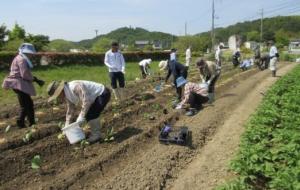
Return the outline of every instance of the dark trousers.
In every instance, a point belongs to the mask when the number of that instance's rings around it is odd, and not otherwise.
[[[107,88],[105,88],[102,94],[96,98],[96,99],[89,109],[86,115],[86,120],[89,121],[95,119],[99,117],[101,112],[102,112],[109,101],[111,97],[111,93],[109,89]]]
[[[142,77],[145,79],[147,75],[144,70],[144,67],[142,66],[140,66],[141,74],[142,72]],[[147,71],[147,68],[146,69]]]
[[[192,92],[189,97],[188,103],[190,104],[190,108],[193,108],[199,110],[202,108],[202,104],[206,103],[207,101],[208,103],[209,98],[204,96],[202,96],[193,92]]]
[[[182,96],[182,87],[177,87],[176,80],[178,78],[182,76],[182,77],[186,79],[188,75],[188,68],[187,66],[183,72],[182,72],[180,76],[174,77],[174,84],[176,88],[176,91],[179,102],[180,101]]]
[[[125,78],[123,73],[121,72],[111,72],[110,71],[109,76],[111,80],[111,87],[114,89],[118,88],[117,87],[117,82],[119,83],[119,87],[122,88],[126,87],[125,86]]]
[[[215,89],[215,85],[220,75],[220,73],[216,74],[215,76],[210,83],[210,85],[208,87],[208,93],[214,93]],[[206,78],[206,82],[209,80],[210,76]]]
[[[29,126],[31,126],[35,124],[35,122],[34,107],[33,102],[30,96],[30,95],[27,94],[19,90],[14,89],[14,91],[17,95],[20,106],[19,117],[18,115],[17,122],[17,126],[23,128],[21,127],[25,127],[25,119],[27,116],[27,118],[29,122]]]

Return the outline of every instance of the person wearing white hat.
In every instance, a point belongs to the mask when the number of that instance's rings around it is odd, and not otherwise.
[[[139,62],[140,69],[142,73],[142,77],[145,79],[147,75],[150,75],[149,69],[150,71],[150,65],[152,61],[152,59],[143,59],[143,60]]]
[[[36,53],[36,51],[33,45],[28,43],[24,43],[19,47],[19,52],[12,62],[9,75],[5,78],[2,87],[5,89],[11,89],[17,94],[20,107],[19,115],[16,123],[18,128],[22,128],[26,127],[25,122],[26,117],[29,122],[29,126],[35,125],[34,105],[31,96],[35,96],[36,92],[34,87],[33,82],[37,82],[40,86],[44,86],[44,81],[38,79],[32,75],[31,70],[34,67],[30,59],[32,55]]]
[[[91,134],[87,140],[91,143],[94,143],[100,140],[100,119],[99,121],[100,113],[102,112],[109,101],[111,96],[110,90],[102,84],[90,81],[77,80],[69,82],[61,81],[54,81],[50,83],[47,89],[47,92],[50,97],[47,102],[50,102],[57,99],[60,102],[66,101],[67,105],[66,121],[65,125],[67,126],[73,121],[73,117],[75,113],[77,104],[78,106],[81,101],[81,111],[76,120],[78,122],[81,124],[87,121],[88,125],[89,125],[91,130]]]
[[[182,93],[182,89],[181,87],[177,85],[177,79],[180,77],[184,77],[182,78],[186,79],[188,74],[187,69],[184,65],[176,61],[167,61],[169,62],[164,62],[159,65],[161,70],[167,70],[167,75],[165,79],[165,82],[167,82],[170,76],[173,75],[174,81],[174,86],[176,87],[176,91],[178,100],[176,101],[180,101],[181,99]]]

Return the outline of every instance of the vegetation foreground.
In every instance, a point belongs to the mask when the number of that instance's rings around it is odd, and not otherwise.
[[[300,112],[300,101],[299,97],[300,85],[299,76],[300,78],[300,65],[293,71],[276,82],[266,95],[261,105],[252,117],[246,126],[246,131],[242,138],[239,152],[236,157],[231,163],[231,168],[238,174],[238,178],[216,189],[219,190],[255,189],[276,189],[285,190],[300,189],[300,134],[299,132],[300,120],[299,116]]]

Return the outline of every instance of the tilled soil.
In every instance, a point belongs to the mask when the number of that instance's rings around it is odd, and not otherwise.
[[[57,136],[60,130],[57,126],[57,122],[63,119],[65,110],[61,105],[57,111],[48,113],[44,116],[40,116],[39,124],[30,142],[23,143],[22,139],[27,129],[21,130],[12,129],[9,133],[4,133],[4,127],[1,128],[0,139],[0,189],[164,189],[170,187],[182,169],[186,168],[187,164],[193,160],[208,140],[212,137],[215,132],[226,120],[232,112],[258,84],[270,75],[269,71],[260,72],[254,69],[236,75],[219,84],[217,90],[217,100],[213,105],[207,106],[198,114],[191,118],[187,118],[179,111],[171,110],[171,100],[174,95],[174,89],[168,87],[162,93],[145,92],[145,85],[141,84],[130,91],[132,99],[119,106],[109,106],[102,115],[103,135],[109,126],[113,126],[116,132],[115,141],[109,143],[103,142],[87,146],[75,145],[70,146],[66,139],[58,141]],[[157,138],[160,128],[164,122],[168,122],[177,127],[183,125],[188,126],[192,133],[192,143],[188,146],[164,145],[159,143]],[[30,168],[30,161],[36,155],[41,155],[42,161],[41,169],[37,171]],[[237,70],[222,74],[224,79],[236,72]],[[190,75],[190,80],[199,80],[195,72]],[[8,119],[3,122],[12,122]],[[59,118],[54,120],[50,118]]]

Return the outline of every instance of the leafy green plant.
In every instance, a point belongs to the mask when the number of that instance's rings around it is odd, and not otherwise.
[[[90,143],[86,140],[82,140],[80,143],[81,148],[83,148],[89,145]]]
[[[114,141],[115,137],[114,139],[114,134],[115,136],[114,128],[112,127],[108,129],[107,128],[106,137],[104,140],[105,142],[109,142]]]
[[[236,157],[231,163],[231,168],[239,174],[239,178],[228,185],[223,185],[218,189],[247,189],[248,187],[251,189],[278,189],[282,190],[299,189],[300,185],[299,175],[300,171],[300,135],[299,131],[300,121],[300,100],[299,96],[300,88],[300,65],[293,71],[276,82],[266,94],[261,104],[254,115],[253,114],[246,126],[246,130],[242,137],[239,151]]]
[[[35,155],[31,161],[31,168],[34,169],[39,169],[41,167],[41,163],[42,161],[40,155]]]

